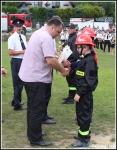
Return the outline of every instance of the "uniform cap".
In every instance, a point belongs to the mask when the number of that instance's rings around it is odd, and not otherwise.
[[[75,25],[73,23],[69,23],[66,27],[71,27],[69,28],[75,29]]]
[[[15,25],[13,26],[18,26],[16,27],[21,26],[25,23],[24,22],[22,19],[14,19],[12,23],[13,24]]]

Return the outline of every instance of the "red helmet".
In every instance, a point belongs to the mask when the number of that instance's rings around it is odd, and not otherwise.
[[[96,45],[94,44],[93,43],[91,37],[88,35],[82,33],[80,34],[76,37],[76,41],[75,44],[78,45],[83,45],[88,44],[94,46]]]
[[[81,33],[83,33],[89,35],[91,37],[95,37],[96,35],[94,31],[94,30],[89,27],[85,27],[82,31]]]

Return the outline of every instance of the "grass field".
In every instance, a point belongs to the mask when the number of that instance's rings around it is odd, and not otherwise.
[[[97,136],[99,135],[104,136],[115,133],[115,90],[115,54],[111,55],[106,51],[105,53],[98,49],[97,48],[98,59],[99,73],[98,71],[99,82],[98,86],[95,92],[93,93],[94,97],[94,101],[93,120],[91,127],[92,133]],[[75,103],[69,105],[61,104],[63,100],[61,99],[68,96],[68,88],[65,77],[64,79],[59,72],[54,71],[54,77],[52,87],[52,94],[48,109],[48,114],[54,116],[55,120],[57,123],[53,125],[42,124],[43,132],[47,132],[47,136],[44,137],[44,139],[53,143],[52,145],[46,148],[73,148],[70,143],[74,142],[73,136],[77,133],[77,126],[75,122]],[[1,126],[1,140],[2,148],[8,148],[6,149],[12,148],[16,149],[17,148],[32,148],[29,143],[26,136],[27,123],[26,122],[26,111],[14,111],[12,105],[11,107],[11,103],[13,96],[13,91],[10,64],[11,57],[8,55],[7,42],[2,42],[2,65],[7,69],[8,73],[6,77],[2,77],[2,84],[1,88],[2,96],[2,116],[1,116],[4,121]],[[22,102],[24,102],[24,106],[26,106],[27,100],[25,90],[23,89],[22,99],[23,98]],[[115,136],[109,141],[115,141]],[[41,148],[43,147],[36,146],[33,148]],[[96,139],[92,137],[92,141]]]

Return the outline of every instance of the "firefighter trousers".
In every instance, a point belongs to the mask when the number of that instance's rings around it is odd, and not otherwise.
[[[81,96],[80,100],[78,101],[80,102],[76,102],[76,113],[77,117],[78,129],[78,137],[80,141],[84,142],[88,142],[90,139],[89,131],[90,129],[90,125],[92,117],[93,101],[93,97],[92,92],[88,92],[87,94]]]

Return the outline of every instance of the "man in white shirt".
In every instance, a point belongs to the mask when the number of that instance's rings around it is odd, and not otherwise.
[[[14,21],[13,19],[14,28],[15,32],[8,38],[8,53],[11,57],[11,68],[13,84],[14,95],[13,98],[11,105],[14,106],[14,110],[24,110],[27,108],[23,107],[22,108],[23,103],[21,103],[22,99],[22,95],[21,95],[23,88],[23,83],[21,79],[19,78],[18,73],[22,62],[23,56],[25,52],[26,47],[27,45],[25,36],[22,34],[21,33],[24,22],[22,19],[15,19]]]
[[[37,31],[40,27],[40,23],[38,21],[36,25],[36,29]]]
[[[104,48],[103,52],[107,51],[106,50],[106,45],[108,45],[108,52],[110,52],[110,45],[111,35],[107,29],[105,36],[104,37]]]

